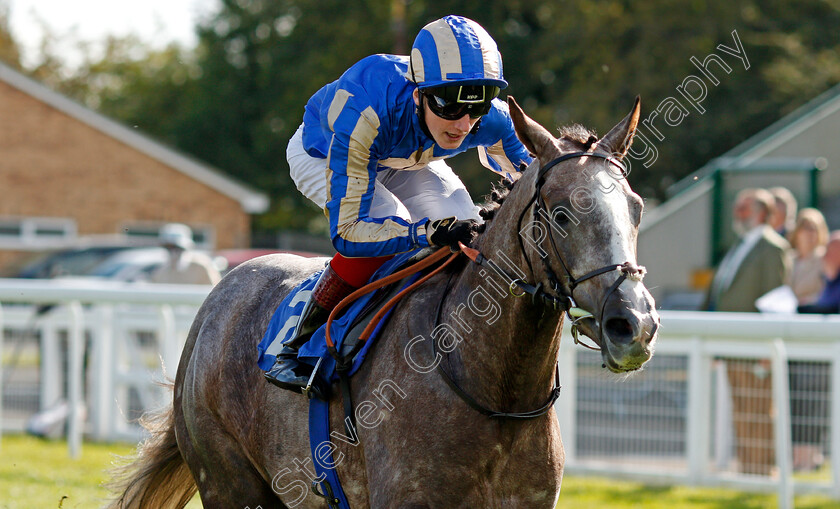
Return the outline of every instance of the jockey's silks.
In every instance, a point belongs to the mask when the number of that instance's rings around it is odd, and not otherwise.
[[[479,127],[465,137],[459,148],[453,150],[441,149],[423,130],[412,95],[416,87],[407,76],[408,56],[374,55],[357,62],[336,81],[323,87],[307,103],[304,116],[303,145],[309,156],[327,159],[327,200],[325,211],[329,217],[331,238],[338,251],[348,256],[378,256],[403,252],[429,245],[425,231],[425,218],[410,222],[396,216],[374,218],[369,216],[377,172],[385,169],[410,170],[424,168],[430,161],[444,159],[477,146],[481,163],[486,167],[502,175],[517,173],[520,165],[532,162],[528,152],[516,136],[506,103],[495,98],[490,112],[481,118]]]

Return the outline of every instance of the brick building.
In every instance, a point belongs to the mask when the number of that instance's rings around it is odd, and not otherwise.
[[[250,214],[265,212],[268,206],[267,197],[224,175],[218,170],[175,151],[126,126],[109,119],[0,64],[0,270],[37,251],[71,245],[86,237],[99,235],[150,236],[165,222],[181,222],[190,225],[196,233],[198,246],[210,249],[242,248],[250,246]]]

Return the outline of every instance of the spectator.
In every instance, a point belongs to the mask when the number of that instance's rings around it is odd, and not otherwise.
[[[787,188],[781,187],[775,187],[768,190],[773,196],[775,205],[775,209],[771,216],[770,225],[774,230],[782,236],[786,237],[793,227],[797,216],[797,202],[794,196]]]
[[[729,250],[720,264],[713,280],[707,300],[709,310],[725,311],[756,312],[755,301],[765,293],[786,283],[790,277],[789,243],[768,225],[775,206],[773,196],[765,189],[744,189],[736,196],[733,212],[733,228],[740,237],[739,242]],[[736,439],[736,449],[740,470],[745,473],[769,475],[775,464],[775,451],[773,439],[772,400],[772,381],[768,360],[727,359],[727,376],[731,387],[734,431]]]
[[[826,363],[804,362],[790,362],[791,415],[794,469],[808,471],[816,469],[823,464],[825,457],[823,453],[829,431],[826,424],[829,414],[829,405],[825,398],[820,395],[830,394],[830,365]],[[814,232],[808,232],[806,242],[817,242],[822,245],[823,257],[817,258],[819,278],[824,274],[827,280],[816,300],[799,306],[799,313],[840,313],[840,231],[836,231],[829,238],[823,215],[814,210],[816,227]],[[802,213],[814,209],[803,209]]]
[[[812,304],[820,295],[824,286],[822,260],[828,238],[828,231],[824,217],[819,210],[811,208],[804,208],[799,212],[795,226],[790,235],[790,241],[793,248],[794,257],[791,278],[791,287],[800,305]]]
[[[816,313],[829,314],[840,313],[840,230],[836,230],[830,236],[823,257],[823,271],[826,279],[826,283],[824,288],[818,299],[812,304],[801,306],[799,308],[799,313]]]
[[[731,248],[722,261],[713,279],[707,299],[707,309],[715,311],[746,312],[758,312],[754,301],[767,292],[784,284],[789,280],[791,263],[788,255],[789,245],[787,241],[776,233],[768,224],[773,211],[774,203],[773,197],[768,191],[761,189],[744,189],[737,195],[733,211],[733,228],[740,238],[739,242]]]
[[[155,283],[215,285],[221,278],[219,271],[208,256],[193,250],[192,230],[184,224],[171,223],[162,227],[159,234],[160,244],[169,251],[169,259],[167,263],[153,272],[150,277],[150,281]]]

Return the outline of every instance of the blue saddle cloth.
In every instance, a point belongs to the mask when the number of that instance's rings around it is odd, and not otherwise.
[[[280,304],[271,319],[267,329],[258,347],[258,365],[264,371],[269,370],[275,362],[276,356],[283,347],[283,343],[291,338],[301,313],[323,271],[318,271],[299,284]],[[308,342],[299,349],[298,356],[299,361],[315,366],[319,358],[323,360],[319,372],[324,379],[330,381],[338,380],[335,371],[336,363],[326,348],[325,323],[313,334]],[[342,316],[332,322],[331,337],[339,350],[344,337],[354,321],[374,296],[375,291],[358,299],[347,307]],[[419,251],[420,249],[398,255],[387,262],[373,275],[372,280],[377,280],[394,272]],[[355,358],[348,376],[356,372],[361,365],[367,352],[386,320],[384,318],[377,326],[366,343]],[[408,284],[420,276],[414,276]]]

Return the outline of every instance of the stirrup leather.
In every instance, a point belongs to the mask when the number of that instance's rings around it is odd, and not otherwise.
[[[298,347],[308,341],[310,335],[326,322],[330,312],[343,298],[353,292],[356,288],[345,281],[327,264],[302,311],[291,340],[284,344]]]

